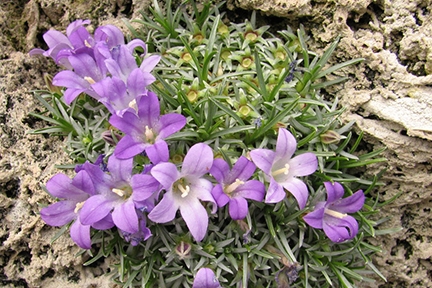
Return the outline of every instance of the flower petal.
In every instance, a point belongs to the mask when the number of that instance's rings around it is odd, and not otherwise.
[[[160,124],[161,126],[158,132],[158,138],[162,138],[163,139],[179,131],[185,126],[186,122],[186,118],[182,115],[174,113],[164,114],[160,119]]]
[[[305,208],[309,193],[306,184],[302,181],[296,178],[293,178],[288,181],[283,183],[282,182],[282,186],[290,192],[296,199],[298,203],[300,209],[304,209]]]
[[[79,212],[81,223],[85,225],[91,225],[94,223],[99,221],[105,217],[110,213],[113,208],[114,204],[114,199],[109,198],[104,195],[95,195],[86,200],[83,206]]]
[[[151,175],[135,174],[132,178],[130,183],[133,191],[132,195],[132,199],[139,202],[144,201],[151,197],[153,194],[159,190],[159,182],[153,177]]]
[[[236,179],[238,179],[242,181],[246,181],[247,180],[252,176],[256,169],[256,167],[254,163],[250,161],[245,157],[241,156],[236,162],[233,167],[226,180],[226,183],[232,183],[236,181]]]
[[[217,288],[221,287],[214,273],[211,269],[207,268],[200,268],[195,276],[195,277],[192,288]]]
[[[334,210],[341,213],[354,213],[358,211],[362,208],[364,204],[365,198],[364,194],[362,190],[360,190],[348,197],[341,199],[337,200],[330,205],[329,204],[329,209]]]
[[[129,182],[132,176],[133,162],[133,158],[127,159],[120,159],[115,156],[116,155],[111,155],[108,160],[107,166],[109,173],[110,171],[111,178],[113,183],[122,182]]]
[[[40,214],[41,217],[44,222],[51,226],[62,226],[68,223],[76,218],[77,216],[74,210],[76,206],[76,201],[59,201],[41,209]]]
[[[324,214],[325,210],[325,206],[326,202],[322,201],[317,203],[313,211],[309,213],[303,217],[304,221],[310,226],[317,229],[323,229]]]
[[[85,249],[91,249],[91,248],[90,225],[84,225],[77,219],[72,225],[70,229],[70,234],[71,238],[80,248]]]
[[[337,243],[352,239],[355,237],[358,231],[358,224],[356,220],[351,216],[347,215],[342,218],[338,218],[330,216],[326,214],[324,217],[323,229],[325,233],[330,239],[332,241]]]
[[[142,122],[135,113],[127,111],[120,117],[114,114],[110,117],[109,122],[110,124],[120,130],[124,133],[128,135],[144,135],[145,129],[145,125],[147,125],[148,124]]]
[[[229,213],[232,219],[235,220],[240,220],[245,218],[248,212],[248,204],[246,200],[244,198],[240,197],[235,197],[231,199],[229,203]]]
[[[148,145],[145,149],[145,151],[148,157],[153,164],[157,164],[161,162],[167,162],[169,159],[169,153],[168,146],[166,142],[162,140],[158,140],[160,141],[156,141],[153,145]]]
[[[161,58],[161,56],[157,55],[153,55],[144,59],[140,66],[140,69],[144,72],[151,72],[159,62]]]
[[[224,160],[220,158],[216,158],[218,159],[214,159],[213,164],[209,172],[219,183],[223,183],[229,172],[229,168],[230,170],[228,163]]]
[[[310,175],[316,171],[318,167],[318,163],[316,155],[313,153],[309,152],[297,156],[293,158],[289,161],[290,172],[289,174],[293,176],[293,177]]]
[[[233,195],[238,196],[249,199],[261,202],[263,200],[265,192],[265,187],[263,183],[257,180],[251,180],[241,185],[236,189],[234,191]]]
[[[180,208],[180,212],[190,232],[196,241],[200,241],[204,238],[207,231],[208,223],[208,215],[206,210],[197,198],[188,197],[188,201],[182,201]]]
[[[333,182],[324,182],[324,185],[326,189],[327,193],[327,203],[330,204],[343,197],[344,193],[344,189],[342,185],[340,183],[336,182],[332,183]]]
[[[94,36],[96,41],[102,41],[107,43],[109,47],[113,47],[119,45],[123,45],[124,43],[124,36],[120,29],[113,25],[106,25],[98,27],[95,31]]]
[[[154,207],[150,213],[149,212],[148,218],[154,222],[159,223],[164,223],[172,221],[175,217],[176,213],[179,208],[179,204],[174,201],[173,197],[172,192],[169,192],[165,193],[161,201]]]
[[[179,179],[179,173],[176,166],[174,164],[170,163],[159,163],[151,169],[150,173],[162,186],[165,190],[170,190],[173,183]]]
[[[84,197],[85,197],[86,193],[72,184],[74,182],[67,175],[60,173],[55,175],[47,182],[46,187],[50,194],[58,198],[73,200],[77,200],[78,201]]]
[[[230,199],[224,192],[221,184],[218,184],[214,186],[211,193],[216,202],[218,206],[218,207],[222,207],[226,205],[228,203]]]
[[[295,151],[297,147],[297,142],[295,138],[287,129],[283,128],[279,128],[278,133],[278,135],[276,147],[276,158],[291,158]]]
[[[157,95],[154,93],[149,91],[145,96],[141,97],[139,102],[138,105],[138,115],[140,119],[144,123],[150,127],[148,128],[153,128],[156,123],[158,121],[160,114],[160,104]]]
[[[211,148],[207,144],[201,143],[197,143],[190,148],[185,157],[183,163],[181,173],[183,175],[192,175],[200,177],[206,173],[208,173],[213,163],[213,152]]]
[[[115,206],[115,207],[112,213],[112,217],[115,224],[118,228],[126,232],[131,233],[135,233],[139,231],[139,225],[138,218],[133,201],[130,198],[129,200],[119,205]]]
[[[144,151],[147,145],[138,139],[136,139],[129,135],[125,135],[117,144],[116,148],[115,146],[114,154],[117,158],[122,159],[128,159],[133,157]]]
[[[265,173],[270,174],[274,159],[275,159],[275,152],[272,151],[267,149],[255,149],[250,152],[250,156],[255,165]]]
[[[80,170],[76,175],[72,181],[72,185],[85,192],[84,194],[94,195],[96,193],[95,190],[93,183],[87,171],[83,170]],[[69,199],[73,199],[70,196]]]
[[[265,203],[277,203],[281,201],[286,197],[286,193],[283,188],[283,186],[278,183],[272,178],[271,177],[269,188],[268,186],[267,192],[265,198]]]

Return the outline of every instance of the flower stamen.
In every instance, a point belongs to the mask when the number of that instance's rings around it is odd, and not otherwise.
[[[238,179],[236,179],[234,183],[230,184],[229,186],[224,189],[224,192],[227,194],[231,194],[236,188],[237,190],[237,187],[244,184],[245,182]]]
[[[85,202],[84,201],[82,202],[77,203],[75,209],[74,208],[74,213],[78,213],[78,212],[83,206]]]
[[[145,133],[146,141],[150,143],[154,140],[154,133],[153,133],[152,129],[151,129],[147,126],[145,126]]]
[[[125,195],[125,191],[121,189],[115,188],[114,189],[113,187],[112,192],[120,196],[121,197],[123,197]]]
[[[181,184],[179,184],[177,185],[178,191],[179,189],[181,193],[182,191],[181,197],[184,198],[188,195],[190,191],[190,187],[187,185],[185,185],[185,187]]]
[[[96,81],[92,78],[88,76],[85,76],[84,79],[85,80],[90,84],[91,84],[91,85],[96,83]]]
[[[273,172],[272,171],[272,176],[274,177],[278,175],[283,174],[288,175],[290,167],[289,164],[285,164],[284,168],[279,169]]]
[[[332,216],[336,218],[342,219],[346,217],[347,215],[346,213],[342,213],[326,208],[325,207],[324,213],[328,215]]]

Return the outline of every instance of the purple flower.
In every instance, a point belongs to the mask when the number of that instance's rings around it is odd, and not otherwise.
[[[324,185],[327,191],[327,201],[318,202],[315,207],[314,211],[310,212],[305,216],[303,218],[307,224],[314,228],[323,229],[326,235],[334,242],[340,242],[354,238],[358,231],[358,224],[354,217],[346,214],[349,213],[354,213],[360,210],[363,206],[365,199],[362,189],[350,196],[342,199],[344,192],[343,186],[339,183],[324,182]]]
[[[150,175],[138,174],[132,175],[133,163],[133,159],[121,160],[112,155],[109,159],[107,167],[110,174],[104,173],[98,165],[91,164],[87,162],[83,165],[83,169],[88,172],[98,194],[91,197],[85,201],[80,214],[82,223],[86,225],[90,225],[102,219],[111,213],[114,224],[121,230],[128,233],[133,234],[140,231],[140,220],[136,210],[147,206],[146,200],[159,190],[159,183]]]
[[[121,159],[128,159],[144,151],[154,164],[168,161],[169,157],[168,145],[163,139],[178,131],[184,127],[186,123],[186,118],[179,114],[173,113],[160,116],[160,107],[158,97],[152,92],[148,92],[147,96],[143,96],[137,104],[138,111],[135,113],[131,111],[125,111],[122,117],[116,115],[112,115],[109,121],[111,125],[117,128],[126,134],[119,142],[116,147],[114,152],[115,156]]]
[[[138,232],[132,233],[126,232],[121,230],[121,234],[122,234],[125,241],[131,243],[132,246],[136,246],[141,242],[146,240],[151,236],[152,236],[150,229],[146,227],[146,220],[143,212],[142,212],[138,210],[137,213],[139,221],[139,230]]]
[[[264,184],[257,180],[248,180],[253,174],[256,168],[254,164],[242,155],[237,161],[231,171],[227,162],[222,159],[215,159],[210,172],[219,183],[212,190],[212,194],[219,207],[222,207],[229,203],[229,213],[232,219],[236,220],[240,220],[245,218],[248,212],[248,205],[246,199],[249,199],[257,201],[263,201],[265,190]]]
[[[93,57],[85,53],[69,56],[68,59],[74,71],[67,70],[59,72],[52,80],[53,85],[67,87],[66,91],[64,92],[65,102],[69,104],[81,93],[85,92],[96,99],[101,98],[91,87],[91,85],[101,80],[105,77],[105,72],[106,68],[102,65],[98,65]]]
[[[47,51],[39,48],[32,49],[29,53],[31,56],[41,54],[47,57],[51,57],[57,64],[61,64],[57,56],[58,56],[59,52],[64,51],[76,50],[80,48],[90,46],[89,41],[93,43],[92,38],[89,33],[83,26],[90,24],[90,20],[76,20],[69,25],[67,29],[67,36],[60,32],[55,30],[51,30],[44,33],[43,37],[45,41],[49,48]],[[68,63],[65,63],[67,68],[69,68]]]
[[[266,175],[267,179],[270,183],[267,192],[265,200],[266,203],[276,203],[284,199],[286,195],[284,188],[290,192],[296,199],[301,210],[305,207],[308,197],[308,190],[306,184],[296,177],[309,175],[315,172],[317,168],[317,157],[311,152],[305,153],[292,158],[297,146],[297,143],[294,137],[288,130],[280,128],[275,151],[264,149],[256,149],[250,152],[251,157],[256,166],[262,170]]]
[[[208,225],[208,213],[199,200],[215,203],[211,193],[213,183],[201,177],[205,174],[208,173],[213,163],[213,154],[211,148],[207,145],[203,143],[198,143],[191,147],[184,159],[180,173],[174,164],[170,163],[160,163],[152,168],[151,173],[160,183],[166,191],[162,199],[154,208],[147,217],[157,223],[165,223],[173,220],[178,209],[192,235],[197,241],[201,241],[204,237],[206,233]],[[212,208],[216,209],[216,205]]]
[[[40,213],[42,218],[48,225],[55,226],[62,226],[74,220],[76,221],[71,225],[70,235],[74,242],[83,249],[91,249],[90,229],[90,225],[85,225],[81,223],[79,215],[82,205],[90,196],[95,195],[95,189],[90,177],[86,171],[79,171],[72,180],[64,174],[58,174],[54,176],[48,181],[46,186],[50,194],[58,198],[65,199],[48,206],[42,209]]]
[[[221,286],[214,273],[210,268],[200,268],[195,276],[195,277],[192,288],[220,288]]]

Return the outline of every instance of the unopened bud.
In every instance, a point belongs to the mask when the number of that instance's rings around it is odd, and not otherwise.
[[[176,246],[175,251],[178,256],[179,254],[179,258],[182,259],[188,258],[190,255],[190,254],[192,247],[190,243],[187,243],[183,241],[182,241]]]
[[[321,142],[325,144],[336,144],[340,141],[341,137],[341,135],[335,131],[333,130],[327,130],[326,132],[320,135]]]

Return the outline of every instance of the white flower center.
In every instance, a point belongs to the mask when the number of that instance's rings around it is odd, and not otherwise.
[[[75,209],[74,208],[74,213],[78,213],[78,212],[83,206],[85,202],[84,200],[83,202],[81,202],[77,203]]]
[[[152,130],[153,129],[151,129],[147,126],[145,126],[145,132],[146,142],[150,143],[152,144],[154,140],[155,136]]]
[[[91,83],[91,85],[96,83],[94,79],[90,77],[86,76],[85,75],[84,80],[86,80],[90,85]]]
[[[183,198],[184,198],[188,195],[190,191],[190,187],[187,185],[183,186],[183,185],[179,183],[178,185],[177,183],[177,186],[178,190],[182,193],[181,196]]]
[[[227,194],[231,194],[237,187],[244,184],[245,182],[242,181],[238,179],[236,179],[235,182],[224,188],[224,192]]]
[[[289,166],[288,162],[287,164],[285,164],[284,168],[281,168],[275,171],[271,171],[273,172],[271,173],[273,177],[274,177],[281,174],[288,175],[290,166]]]

